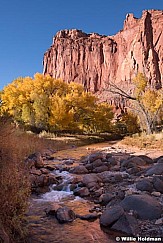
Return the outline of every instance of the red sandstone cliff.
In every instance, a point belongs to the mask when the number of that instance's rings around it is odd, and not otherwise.
[[[83,84],[86,89],[95,92],[99,91],[107,86],[108,81],[114,82],[127,90],[131,90],[131,81],[137,72],[144,72],[148,78],[152,86],[159,89],[163,83],[163,11],[155,10],[150,10],[148,11],[143,11],[142,17],[138,19],[133,16],[133,14],[128,14],[124,22],[124,28],[114,36],[105,36],[93,33],[91,34],[86,34],[79,30],[65,30],[59,31],[53,39],[53,44],[47,51],[44,56],[43,67],[43,74],[49,74],[55,78],[61,78],[67,82],[74,81]]]

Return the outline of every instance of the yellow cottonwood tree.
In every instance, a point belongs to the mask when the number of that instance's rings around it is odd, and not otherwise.
[[[98,104],[95,96],[90,93],[84,91],[84,89],[81,85],[72,82],[68,84],[58,79],[57,80],[48,75],[45,76],[40,73],[35,74],[33,79],[29,77],[21,78],[16,79],[10,84],[5,87],[1,95],[1,106],[2,114],[7,113],[11,116],[18,122],[25,125],[33,126],[37,128],[48,130],[80,130],[89,132],[109,130],[110,124],[112,117],[112,108],[107,104]]]
[[[50,126],[54,127],[55,130],[68,130],[70,128],[73,121],[73,113],[68,109],[64,100],[65,99],[57,95],[56,95],[51,98],[51,115],[49,119],[49,122]]]
[[[130,105],[128,108],[133,110],[137,115],[140,121],[140,123],[142,127],[147,133],[148,134],[155,132],[156,122],[158,119],[159,113],[163,107],[163,89],[155,90],[151,88],[148,81],[144,74],[140,73],[139,72],[133,80],[134,87],[133,92],[132,94],[129,94],[120,88],[113,84],[110,84],[110,90],[108,90],[114,94],[115,94],[130,100]]]

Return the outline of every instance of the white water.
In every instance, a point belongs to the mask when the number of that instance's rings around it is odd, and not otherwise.
[[[55,202],[59,202],[66,199],[73,199],[76,197],[72,195],[74,194],[73,193],[70,189],[70,183],[73,177],[69,172],[65,171],[60,172],[57,170],[52,173],[56,175],[62,177],[62,181],[61,185],[63,185],[63,187],[61,191],[55,190],[52,189],[57,185],[55,184],[54,184],[50,187],[50,191],[46,193],[43,194],[40,199],[36,199],[34,200],[44,201]]]
[[[73,177],[68,171],[64,171],[60,172],[59,170],[53,170],[55,171],[51,173],[58,176],[61,176],[62,178],[62,184],[69,184],[73,178]]]
[[[51,190],[51,191],[46,193],[42,195],[41,199],[38,200],[42,200],[52,202],[59,202],[63,200],[64,199],[72,198],[73,196],[73,192],[59,191]]]

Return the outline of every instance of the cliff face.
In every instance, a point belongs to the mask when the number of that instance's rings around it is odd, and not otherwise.
[[[105,36],[94,33],[90,34],[86,34],[79,30],[65,30],[59,31],[53,39],[53,44],[44,55],[43,66],[43,74],[49,74],[55,78],[61,78],[67,82],[74,81],[80,83],[88,90],[100,93],[100,90],[105,89],[109,82],[113,82],[128,91],[132,89],[131,81],[137,72],[141,72],[145,73],[153,87],[160,88],[163,83],[163,11],[153,10],[143,11],[142,17],[139,19],[135,18],[132,14],[128,14],[124,22],[124,28],[114,36]]]

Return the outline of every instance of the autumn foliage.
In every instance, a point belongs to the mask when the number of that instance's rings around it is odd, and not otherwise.
[[[34,127],[49,131],[61,131],[65,130],[72,131],[100,132],[109,131],[111,119],[113,118],[112,108],[106,103],[98,103],[96,97],[88,92],[85,92],[83,87],[81,85],[72,82],[68,84],[59,79],[55,79],[48,75],[47,76],[37,73],[33,79],[29,77],[15,79],[12,83],[5,87],[1,95],[1,114],[6,114],[13,117],[16,122],[25,126]]]
[[[159,122],[160,124],[162,120],[163,122],[163,92],[161,88],[157,90],[151,86],[149,81],[146,76],[142,73],[137,73],[137,74],[133,80],[132,79],[133,90],[129,93],[122,89],[114,83],[110,84],[109,90],[108,91],[115,95],[118,95],[129,101],[129,104],[125,107],[130,111],[137,117],[142,131],[144,131],[148,134],[150,134],[156,131],[156,127]],[[126,122],[128,120],[128,124],[131,124],[127,118]],[[132,120],[131,118],[130,121]]]
[[[144,74],[140,73],[138,73],[133,81],[133,83],[135,86],[133,94],[136,102],[133,105],[133,107],[137,113],[143,131],[144,129],[148,134],[153,133],[156,129],[156,125],[158,121],[162,119],[162,116],[161,111],[163,107],[163,93],[162,89],[157,90],[152,88],[149,83],[147,78],[146,78]]]

